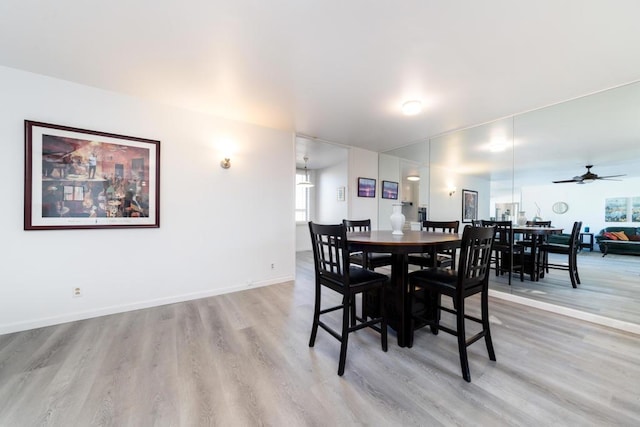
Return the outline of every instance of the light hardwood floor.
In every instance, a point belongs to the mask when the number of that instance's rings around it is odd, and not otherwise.
[[[434,336],[425,330],[419,330],[412,349],[397,347],[394,334],[390,334],[389,352],[381,352],[378,335],[368,330],[357,331],[350,339],[345,376],[337,377],[338,341],[319,330],[315,348],[308,348],[313,296],[311,254],[305,251],[298,256],[297,281],[237,293],[0,336],[0,426],[195,426],[206,425],[237,426],[438,425],[534,426],[545,425],[589,426],[638,425],[640,418],[640,337],[497,299],[489,299],[497,362],[489,362],[483,342],[469,347],[472,382],[467,383],[461,378],[455,338],[446,334]]]
[[[640,324],[640,256],[613,254],[603,257],[599,251],[591,252],[585,250],[578,253],[578,266],[581,282],[577,289],[572,288],[567,271],[552,270],[537,282],[529,281],[527,275],[524,282],[519,282],[519,273],[514,275],[511,286],[508,285],[507,276],[496,277],[492,274],[490,284],[491,289],[543,302],[635,324]],[[567,255],[550,254],[550,261],[558,263],[567,263]]]

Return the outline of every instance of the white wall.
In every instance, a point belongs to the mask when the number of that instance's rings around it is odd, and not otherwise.
[[[391,181],[399,183],[399,193],[403,193],[403,186],[400,184],[402,179],[400,171],[400,158],[396,156],[392,156],[384,154],[379,154],[379,172],[380,186],[383,180]],[[398,200],[387,199],[383,199],[378,196],[379,210],[379,229],[384,230],[391,230],[391,223],[390,219],[393,209],[393,205],[401,202],[403,194],[398,194]]]
[[[293,191],[295,167],[293,134],[176,109],[72,83],[0,67],[0,142],[3,154],[0,158],[2,206],[0,210],[0,233],[2,240],[0,263],[0,333],[4,333],[84,318],[245,289],[248,285],[257,286],[292,280],[295,272],[294,196]],[[132,229],[23,231],[24,119],[161,140],[161,225],[160,229]],[[231,170],[222,170],[219,165],[221,155],[215,144],[222,138],[229,138],[235,146]],[[84,296],[72,299],[72,289],[81,286]]]
[[[324,169],[316,170],[318,192],[316,193],[317,201],[317,221],[322,223],[333,224],[341,223],[343,219],[347,218],[348,211],[346,195],[344,201],[337,201],[337,191],[338,187],[345,187],[345,192],[348,182],[348,163],[346,161]]]
[[[490,181],[468,175],[458,174],[446,168],[432,165],[430,177],[430,189],[429,194],[430,200],[428,214],[428,219],[436,221],[462,220],[462,189],[478,191],[478,219],[488,219],[490,208]],[[450,188],[455,186],[456,190],[453,195],[449,196]]]
[[[640,197],[640,178],[622,178],[622,181],[598,181],[588,184],[579,185],[571,183],[524,187],[522,191],[522,208],[526,213],[527,218],[531,219],[537,212],[536,202],[540,207],[541,217],[545,220],[551,220],[554,226],[563,227],[569,233],[574,221],[583,221],[583,226],[589,226],[592,233],[597,233],[603,228],[609,226],[617,226],[640,227],[640,222],[630,222],[630,215],[628,216],[629,222],[620,223],[604,222],[605,199],[621,197]],[[570,209],[564,214],[555,214],[552,210],[553,204],[560,201],[566,202]]]
[[[348,219],[371,219],[372,229],[378,229],[378,204],[380,188],[381,183],[378,179],[378,153],[358,148],[351,147],[349,151],[349,183],[347,187],[347,196],[349,201],[348,212]],[[371,178],[376,179],[376,198],[368,198],[358,197],[357,190],[357,183],[358,177]]]

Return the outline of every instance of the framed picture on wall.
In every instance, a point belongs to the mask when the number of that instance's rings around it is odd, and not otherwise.
[[[362,197],[373,198],[375,197],[376,189],[376,179],[358,177],[358,197]]]
[[[126,228],[159,228],[160,162],[160,141],[25,120],[25,167],[24,230],[59,229]]]
[[[616,198],[609,198],[605,199],[605,222],[628,222],[627,216],[628,206],[628,198],[624,197],[620,197]]]
[[[462,223],[469,223],[477,219],[478,213],[478,192],[472,190],[462,189]]]
[[[393,199],[397,200],[398,198],[399,185],[398,182],[386,181],[382,180],[382,190],[381,197],[385,199]]]

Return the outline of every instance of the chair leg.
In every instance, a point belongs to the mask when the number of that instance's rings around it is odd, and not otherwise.
[[[433,323],[430,327],[432,334],[437,335],[439,332],[439,326],[441,315],[441,311],[440,307],[441,303],[441,295],[439,292],[438,294],[429,296],[429,300],[431,305],[431,311],[434,317]],[[454,302],[454,310],[455,308],[455,299]]]
[[[568,269],[572,285],[573,288],[577,288],[577,272],[575,262],[576,264],[576,259],[573,255],[575,254],[569,253],[568,257],[569,265]]]
[[[457,301],[457,312],[456,316],[457,324],[457,336],[459,351],[460,363],[463,377],[466,382],[471,382],[467,353],[466,338],[464,311],[465,309],[464,298]]]
[[[485,342],[489,356],[490,360],[496,361],[495,351],[493,347],[490,329],[489,315],[488,306],[488,292],[483,292],[481,296],[481,305],[482,323],[483,331],[485,334]]]
[[[381,321],[381,340],[382,350],[386,353],[388,349],[387,322],[385,303],[385,286],[383,285],[380,289],[380,298],[379,296],[380,304],[380,308],[379,308],[381,315],[382,320]]]
[[[356,298],[354,295],[351,301],[349,310],[350,314],[350,324],[352,327],[356,325]]]
[[[316,285],[314,312],[313,322],[311,334],[309,343],[309,347],[313,347],[315,343],[319,322],[321,302],[321,290],[319,285]]]
[[[339,360],[338,375],[341,376],[343,375],[345,369],[347,348],[349,331],[350,309],[352,296],[347,293],[343,298],[343,302],[342,306],[343,310],[342,329],[341,334],[341,347]]]

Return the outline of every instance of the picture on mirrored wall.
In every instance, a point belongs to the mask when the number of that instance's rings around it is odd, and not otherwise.
[[[376,187],[376,179],[358,177],[358,197],[364,197],[371,198],[375,197]]]
[[[25,185],[24,230],[54,229],[121,228],[159,227],[159,191],[160,141],[132,137],[25,120]]]
[[[635,197],[631,198],[631,221],[634,222],[640,222],[640,197]]]
[[[628,198],[620,198],[609,198],[605,200],[605,222],[627,222]]]
[[[382,180],[382,192],[381,197],[385,199],[391,199],[398,200],[399,182],[386,181]]]
[[[462,223],[469,223],[477,219],[478,213],[478,192],[472,190],[462,189]]]

